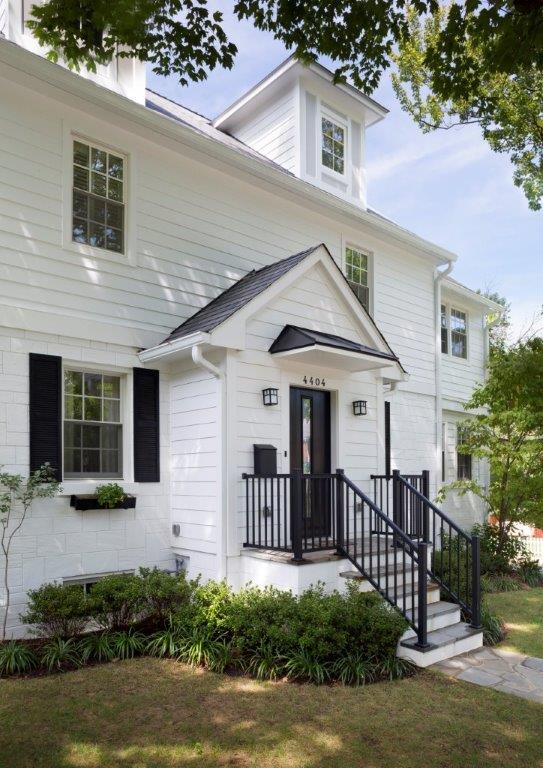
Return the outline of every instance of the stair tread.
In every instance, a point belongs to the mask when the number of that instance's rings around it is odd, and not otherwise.
[[[427,633],[427,641],[433,648],[437,648],[449,645],[469,637],[482,633],[482,630],[473,629],[469,624],[461,621],[447,627],[434,630]],[[417,636],[401,641],[401,645],[405,647],[413,647],[417,645],[418,639]]]
[[[364,581],[369,580],[362,573],[356,570],[344,571],[339,574],[342,578]],[[418,582],[405,582],[405,595],[408,596],[418,592]],[[427,586],[427,590],[437,590],[440,588],[438,584],[428,579]],[[397,584],[397,594],[398,598],[403,597],[404,591],[403,584]],[[389,591],[392,594],[394,590],[394,584],[393,579],[389,579],[388,585]],[[386,588],[387,584],[382,582],[382,588]]]
[[[427,609],[427,613],[428,617],[447,614],[448,613],[454,613],[459,610],[460,610],[458,605],[454,603],[449,602],[440,600],[440,601],[433,603],[428,604]],[[407,611],[408,618],[412,618],[412,611]]]

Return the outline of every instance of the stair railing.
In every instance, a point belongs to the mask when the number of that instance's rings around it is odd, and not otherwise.
[[[337,548],[390,604],[401,612],[417,635],[416,647],[420,650],[427,650],[431,647],[427,639],[427,596],[428,546],[426,542],[413,540],[360,489],[345,476],[344,471],[339,468],[336,472],[337,483],[336,500],[336,526]],[[379,535],[375,536],[375,531],[379,531]]]
[[[428,574],[454,602],[458,604],[470,620],[472,628],[481,629],[480,538],[475,535],[469,535],[429,499],[429,483],[427,479],[423,492],[414,486],[407,477],[394,470],[392,479],[394,504],[394,520],[403,528],[407,519],[415,522],[414,538],[427,546],[432,544],[433,548],[431,561],[428,565]]]

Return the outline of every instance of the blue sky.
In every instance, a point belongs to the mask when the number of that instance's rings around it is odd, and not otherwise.
[[[543,212],[530,212],[522,193],[512,183],[512,168],[507,157],[494,154],[482,139],[476,125],[424,135],[400,108],[393,94],[389,79],[385,74],[380,88],[372,95],[391,111],[387,118],[370,129],[367,136],[368,198],[369,205],[420,235],[457,253],[459,258],[452,275],[470,287],[496,290],[509,299],[512,305],[513,334],[517,334],[526,328],[543,302]],[[214,71],[204,83],[181,87],[174,78],[160,78],[149,72],[148,86],[209,117],[213,117],[281,62],[288,54],[285,48],[268,34],[259,32],[249,23],[240,23],[225,12],[225,29],[240,48],[232,71]]]

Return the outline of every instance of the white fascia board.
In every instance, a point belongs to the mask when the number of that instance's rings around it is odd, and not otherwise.
[[[291,56],[252,88],[235,101],[213,120],[213,127],[223,126],[258,99],[262,94],[273,86],[286,87],[292,83],[293,79],[305,76],[316,78],[323,81],[352,100],[356,101],[359,107],[363,107],[365,113],[369,118],[364,120],[366,127],[381,120],[388,114],[389,110],[348,83],[334,83],[334,74],[324,66],[316,62],[306,66]]]
[[[376,234],[411,248],[418,254],[438,265],[443,265],[458,258],[455,254],[412,233],[392,222],[377,216],[308,182],[294,176],[265,158],[261,160],[231,146],[227,146],[202,133],[195,127],[180,123],[88,80],[20,47],[9,41],[0,38],[0,63],[33,77],[43,83],[42,94],[46,94],[48,86],[61,91],[55,98],[62,98],[62,92],[80,99],[87,104],[94,104],[127,121],[128,126],[138,125],[150,131],[149,140],[158,142],[161,136],[180,144],[187,149],[200,151],[210,165],[217,160],[270,184],[298,198],[301,203],[306,202],[316,206],[327,215],[332,217],[340,215],[352,224],[366,226]],[[1,74],[10,77],[4,69]]]
[[[164,342],[154,347],[144,350],[137,355],[142,363],[149,363],[159,361],[169,357],[182,355],[183,353],[188,352],[196,345],[208,344],[210,338],[208,333],[200,332],[196,332],[183,337]]]
[[[455,281],[444,277],[443,284],[443,289],[445,292],[452,293],[459,295],[473,303],[487,308],[497,313],[502,314],[506,309],[500,304]]]

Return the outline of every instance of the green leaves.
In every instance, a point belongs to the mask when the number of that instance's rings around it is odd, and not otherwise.
[[[399,40],[399,46],[394,58],[398,70],[392,74],[393,87],[403,109],[411,115],[423,131],[449,128],[455,124],[479,123],[484,138],[495,152],[509,154],[514,168],[513,180],[523,191],[532,210],[540,210],[543,197],[543,31],[543,3],[535,3],[533,12],[524,14],[518,11],[515,3],[507,3],[505,9],[496,4],[473,1],[469,3],[442,5],[431,15],[422,20],[412,7],[408,10],[406,32]]]
[[[28,25],[41,44],[50,49],[53,56],[62,56],[70,67],[77,69],[82,65],[95,72],[97,64],[108,64],[114,56],[133,57],[152,64],[154,72],[161,75],[177,75],[181,84],[205,79],[207,72],[219,66],[231,69],[237,48],[227,38],[221,26],[222,14],[218,11],[210,12],[205,0],[118,0],[114,3],[103,0],[50,0],[42,5],[34,6]]]
[[[493,348],[486,382],[476,389],[466,408],[479,413],[463,423],[463,443],[459,447],[460,452],[469,453],[488,464],[490,476],[489,486],[485,488],[476,482],[463,482],[453,483],[442,490],[443,495],[455,489],[463,492],[470,491],[481,497],[488,507],[488,511],[497,518],[502,537],[506,535],[516,521],[543,527],[543,393],[541,385],[543,378],[543,338],[534,338],[509,348],[498,346]]]

